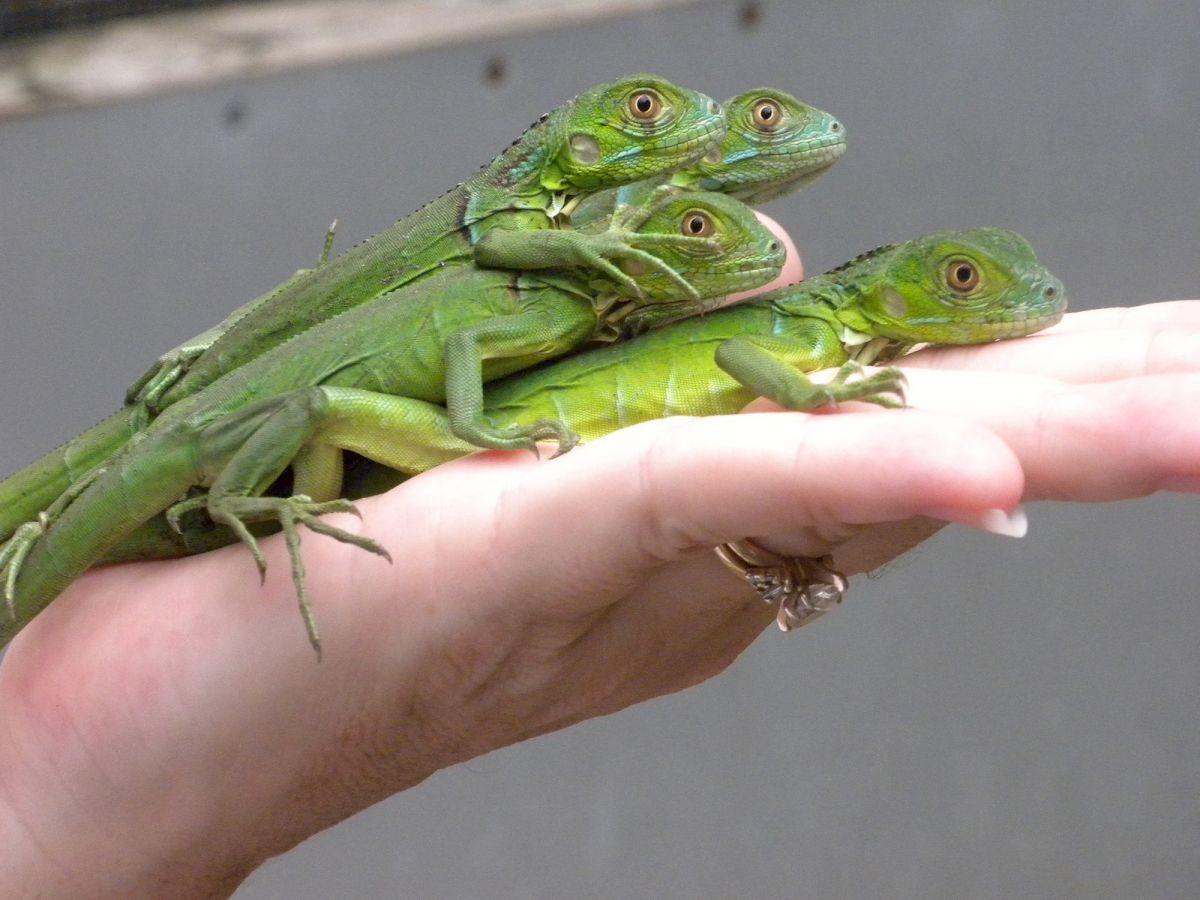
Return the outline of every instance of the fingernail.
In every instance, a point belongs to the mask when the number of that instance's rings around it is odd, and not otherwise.
[[[1028,530],[1028,519],[1023,509],[1019,506],[1010,511],[999,509],[989,509],[984,512],[978,527],[993,534],[1015,538],[1021,538],[1025,536]]]
[[[1010,511],[998,508],[975,511],[949,510],[941,511],[930,511],[929,515],[933,517],[983,530],[993,534],[1015,538],[1024,537],[1028,529],[1028,519],[1022,508],[1019,506]]]

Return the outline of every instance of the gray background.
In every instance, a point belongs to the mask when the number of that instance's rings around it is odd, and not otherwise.
[[[0,124],[0,469],[12,469],[100,418],[152,357],[315,258],[328,220],[341,217],[340,247],[379,229],[473,171],[540,113],[587,85],[629,70],[652,69],[721,98],[759,83],[778,85],[838,114],[847,125],[851,152],[814,190],[770,209],[794,231],[814,272],[871,246],[934,228],[992,223],[1021,229],[1068,285],[1076,308],[1172,299],[1200,291],[1200,13],[1193,2],[925,3],[762,3],[760,25],[748,30],[731,2],[116,105]],[[291,897],[1194,897],[1200,889],[1200,615],[1195,592],[1200,508],[1194,500],[1166,497],[1101,507],[1033,506],[1030,537],[1019,543],[954,529],[872,580],[856,579],[849,604],[809,631],[764,636],[729,673],[703,687],[456,767],[320,836],[254,875],[237,895],[244,900]],[[504,57],[508,76],[497,85],[483,78],[489,59]]]

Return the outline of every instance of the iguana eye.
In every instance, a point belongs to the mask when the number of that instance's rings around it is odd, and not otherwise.
[[[715,226],[711,217],[707,214],[696,209],[685,214],[682,221],[681,228],[682,233],[687,236],[706,238],[712,236],[715,231]]]
[[[662,109],[663,103],[661,98],[657,92],[647,89],[643,89],[630,94],[627,105],[630,113],[636,120],[647,121],[656,118]]]
[[[973,290],[978,285],[980,278],[978,270],[972,262],[964,259],[954,259],[947,264],[945,275],[948,286],[953,290],[960,293],[967,293]]]
[[[772,131],[779,126],[782,119],[782,111],[780,105],[773,100],[765,98],[756,102],[752,111],[753,122],[760,130]]]

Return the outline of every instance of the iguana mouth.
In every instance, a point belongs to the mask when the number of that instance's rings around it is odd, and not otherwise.
[[[815,136],[802,142],[790,145],[782,145],[777,148],[764,149],[764,155],[791,157],[795,156],[812,157],[813,162],[826,162],[831,163],[842,157],[846,153],[847,143],[842,133]]]
[[[769,280],[766,276],[773,277],[778,274],[779,266],[763,265],[765,266],[753,266],[740,269],[734,273],[730,273],[726,283],[731,286],[733,290],[727,290],[726,293],[748,289],[761,285],[765,280]]]
[[[1015,311],[1010,319],[998,322],[981,320],[969,326],[977,332],[981,331],[992,339],[1001,339],[1025,336],[1034,333],[1058,323],[1066,313],[1065,307],[1047,313],[1031,314],[1024,310]]]

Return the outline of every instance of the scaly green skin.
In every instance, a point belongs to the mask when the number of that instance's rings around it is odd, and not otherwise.
[[[727,128],[723,142],[701,158],[671,174],[592,194],[582,200],[570,219],[576,228],[606,218],[618,204],[639,203],[647,192],[663,182],[687,190],[719,191],[751,204],[764,203],[809,186],[843,156],[846,146],[845,128],[832,116],[778,89],[763,87],[739,94],[723,103]]]
[[[636,259],[654,265],[628,232],[616,229],[590,236],[557,229],[561,219],[583,195],[674,170],[704,154],[723,135],[724,117],[717,104],[705,95],[679,87],[656,75],[638,74],[592,88],[543,117],[479,173],[386,230],[317,268],[304,271],[235,313],[226,322],[169,353],[131,387],[129,400],[141,408],[135,419],[135,429],[160,410],[196,392],[255,357],[319,322],[447,268],[474,263],[477,246],[486,246],[487,265],[521,269],[530,256],[542,267],[587,266],[636,287],[611,260]],[[519,247],[520,259],[510,258],[506,248]]]
[[[967,231],[943,232],[872,252],[826,274],[711,313],[668,325],[629,341],[593,350],[488,385],[485,413],[500,426],[544,415],[560,417],[586,442],[628,425],[666,416],[733,414],[759,395],[800,411],[853,399],[898,406],[904,381],[898,369],[884,369],[866,377],[852,378],[860,364],[890,360],[919,344],[971,344],[1031,334],[1060,320],[1067,302],[1061,283],[1040,264],[1028,243],[1017,234],[992,227]],[[444,411],[433,404],[397,400],[390,405],[389,432],[393,468],[413,474],[475,450],[452,435]],[[979,273],[978,285],[967,292],[950,286],[955,269],[965,263]],[[834,383],[815,384],[804,373],[844,366]],[[354,483],[347,483],[347,495],[357,495]]]
[[[278,520],[289,540],[294,576],[311,639],[317,645],[300,563],[296,523],[381,554],[383,548],[322,522],[317,515],[349,507],[339,499],[342,449],[389,461],[386,411],[396,396],[446,404],[453,431],[476,446],[532,449],[536,440],[555,439],[565,451],[576,437],[553,417],[496,428],[482,414],[483,382],[567,352],[603,331],[608,321],[646,304],[676,301],[677,284],[659,268],[637,274],[637,295],[620,282],[570,271],[540,275],[461,267],[339,314],[237,368],[204,389],[173,404],[56,507],[45,523],[30,523],[0,550],[0,564],[12,589],[13,619],[0,623],[0,644],[5,643],[64,587],[160,513],[173,509],[170,519],[202,506],[213,521],[231,528],[262,559],[248,525]],[[659,196],[637,226],[638,234],[659,236],[658,256],[709,297],[764,284],[777,274],[783,263],[783,249],[743,203],[718,194]],[[260,496],[290,464],[296,476],[293,497]],[[704,240],[694,240],[696,217],[704,219]],[[207,489],[207,493],[177,505],[192,488]]]

